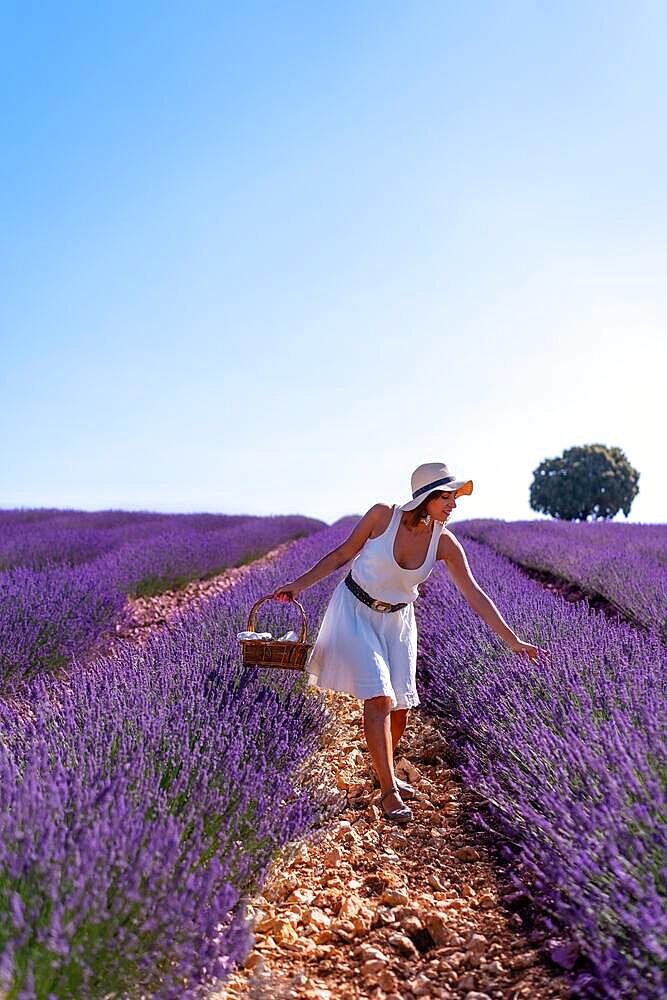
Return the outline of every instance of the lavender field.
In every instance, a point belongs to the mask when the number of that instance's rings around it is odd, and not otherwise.
[[[245,579],[152,635],[140,649],[129,644],[91,662],[86,653],[94,632],[131,592],[120,581],[145,579],[152,566],[163,570],[172,545],[190,572],[218,557],[265,550],[286,537],[287,526],[256,519],[180,525],[170,533],[142,515],[128,521],[113,512],[81,528],[81,539],[61,511],[34,520],[33,545],[26,544],[11,513],[3,551],[11,563],[0,576],[22,589],[24,606],[40,609],[34,620],[52,626],[68,668],[55,677],[46,669],[23,673],[19,699],[0,699],[0,988],[9,999],[42,1000],[144,996],[193,1000],[220,986],[252,946],[244,908],[286,846],[328,821],[332,807],[308,765],[329,718],[322,699],[298,673],[243,670],[235,634],[246,627],[248,611],[258,598],[300,574],[349,535],[356,517],[322,528],[309,519],[295,519],[288,531],[310,531],[270,564],[253,567]],[[420,710],[434,718],[458,758],[461,776],[485,801],[472,821],[486,831],[516,888],[516,905],[544,914],[553,932],[552,959],[571,975],[573,997],[657,1000],[667,994],[667,679],[667,650],[657,630],[610,621],[584,604],[572,605],[527,578],[510,559],[473,539],[474,521],[457,527],[475,576],[519,635],[551,651],[534,664],[509,652],[466,603],[438,564],[418,600]],[[330,594],[347,567],[301,594],[313,640]],[[296,609],[266,602],[257,623],[275,634],[295,624]],[[643,537],[647,554],[659,549],[660,531]],[[182,544],[198,534],[210,547]],[[37,626],[24,642],[40,644]],[[80,619],[66,611],[85,607]]]
[[[101,998],[110,996],[199,997],[222,980],[250,946],[244,918],[244,897],[260,885],[276,852],[322,819],[328,805],[311,792],[305,766],[327,717],[320,698],[307,691],[302,676],[280,671],[269,677],[240,667],[236,632],[246,626],[248,611],[257,598],[304,570],[348,535],[352,525],[344,521],[295,542],[283,556],[150,638],[140,651],[126,644],[119,653],[78,671],[76,657],[65,682],[41,676],[23,686],[21,711],[0,702],[0,983],[9,998]],[[303,595],[309,621],[318,622],[336,580],[331,577]],[[262,626],[277,629],[289,619],[290,608],[267,604]]]
[[[119,620],[128,596],[146,596],[178,588],[192,580],[211,577],[226,568],[254,560],[285,540],[302,537],[322,527],[322,522],[299,516],[254,517],[217,515],[156,515],[148,513],[19,510],[0,512],[0,642],[0,690],[7,690],[43,671],[51,673],[64,669],[74,655],[92,649],[96,641]]]
[[[667,653],[657,634],[610,622],[599,613],[552,595],[491,549],[465,538],[464,544],[473,573],[512,627],[524,638],[550,650],[534,664],[507,651],[457,593],[443,566],[436,567],[417,606],[421,643],[419,674],[422,708],[440,718],[448,740],[457,749],[464,778],[488,803],[478,816],[512,870],[519,900],[529,901],[548,915],[556,940],[564,929],[566,939],[553,947],[552,959],[573,971],[573,996],[658,999],[667,995]]]
[[[657,629],[667,641],[667,524],[652,525],[593,522],[523,521],[509,522],[491,519],[458,522],[454,527],[455,534],[463,539],[469,538],[484,543],[521,565],[550,573],[580,587],[589,594],[599,594],[637,624]]]

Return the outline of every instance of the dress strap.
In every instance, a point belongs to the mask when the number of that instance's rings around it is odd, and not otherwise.
[[[434,562],[437,551],[437,546],[443,530],[445,526],[443,522],[435,522],[434,527],[427,557],[427,560]]]
[[[393,551],[393,543],[396,536],[402,513],[399,506],[395,503],[391,523],[390,521],[391,529],[390,533],[392,546],[392,553]]]

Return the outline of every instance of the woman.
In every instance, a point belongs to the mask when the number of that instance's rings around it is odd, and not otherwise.
[[[514,652],[528,655],[532,662],[543,649],[518,638],[473,577],[460,542],[444,526],[459,497],[473,492],[472,480],[457,480],[443,463],[421,464],[411,476],[412,499],[400,507],[377,503],[367,511],[344,542],[297,579],[274,591],[273,598],[286,602],[352,560],[349,575],[336,586],[328,605],[308,663],[309,683],[319,687],[348,692],[363,700],[364,733],[381,788],[380,805],[386,818],[405,823],[412,819],[412,812],[402,799],[414,797],[415,789],[394,776],[393,752],[406,727],[408,710],[420,704],[416,688],[417,634],[413,603],[419,595],[418,585],[428,578],[437,559],[444,562],[455,585],[472,608]]]

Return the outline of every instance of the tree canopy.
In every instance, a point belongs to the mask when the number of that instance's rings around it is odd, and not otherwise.
[[[572,447],[565,450],[560,457],[544,459],[534,471],[534,479],[530,488],[530,505],[532,509],[563,520],[611,519],[621,510],[628,517],[633,499],[638,493],[639,472],[631,465],[622,449],[597,443]]]

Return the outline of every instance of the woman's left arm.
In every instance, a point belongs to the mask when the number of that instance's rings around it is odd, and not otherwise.
[[[464,550],[457,538],[444,529],[438,543],[437,558],[444,562],[454,583],[474,612],[494,630],[499,636],[514,652],[527,654],[534,663],[539,652],[548,653],[544,649],[519,639],[504,619],[495,605],[473,577]]]

